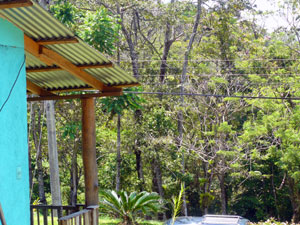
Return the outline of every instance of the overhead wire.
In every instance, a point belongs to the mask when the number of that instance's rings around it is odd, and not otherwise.
[[[298,58],[280,59],[266,59],[262,58],[248,59],[207,59],[200,58],[196,59],[188,60],[190,62],[235,62],[254,61],[299,61],[300,63],[300,59]],[[138,62],[160,62],[163,60],[159,59],[148,59],[150,60],[145,59],[141,59],[139,60],[135,60]],[[182,59],[169,59],[164,61],[168,62],[183,62],[186,60]],[[122,60],[121,58],[120,63],[125,62],[131,62],[131,60],[126,59]]]
[[[242,83],[231,84],[231,85],[219,83],[214,85],[217,86],[233,86],[246,87],[250,87],[254,85],[257,86],[269,86],[276,87],[285,85],[289,85],[292,87],[300,87],[300,83],[297,85],[294,84],[296,83],[282,83],[278,82],[264,83],[260,83],[256,82],[258,83],[246,83],[242,84]],[[156,83],[146,82],[142,82],[142,85],[153,85],[157,87],[160,86],[182,86],[180,85],[187,86],[196,85],[200,86],[204,85],[208,85],[211,83],[187,83],[183,84],[177,83]]]
[[[214,77],[237,76],[237,77],[242,76],[299,76],[300,78],[300,73],[294,73],[296,74],[290,73],[286,74],[282,73],[271,74],[263,73],[265,74],[249,73],[240,73],[226,74],[208,73],[204,73],[202,74],[188,74],[185,76],[189,77],[193,76],[200,77]],[[156,77],[158,78],[162,75],[158,74],[141,74],[143,75],[139,75],[139,77]],[[165,74],[164,77],[172,76],[176,77],[178,76],[182,76],[182,74]]]
[[[0,109],[0,113],[1,113],[3,109],[9,100],[16,84],[18,80],[22,69],[25,64],[26,58],[25,54],[24,56],[24,59],[20,67],[17,75],[14,81],[12,86],[11,87],[7,97],[3,103]]]
[[[300,100],[300,97],[280,97],[262,96],[249,96],[241,95],[243,96],[233,95],[227,95],[209,94],[191,93],[187,93],[169,92],[147,92],[129,91],[124,91],[124,93],[133,94],[155,95],[168,95],[187,96],[196,96],[207,97],[226,98],[231,98],[250,99],[260,99],[279,100]]]
[[[200,73],[194,74],[193,73],[186,75],[187,78],[196,77],[204,78],[221,77],[243,77],[243,79],[247,76],[260,76],[266,79],[271,79],[277,76],[284,77],[300,78],[299,67],[294,65],[282,66],[268,65],[267,63],[295,61],[300,61],[299,59],[289,58],[291,59],[269,59],[257,58],[255,59],[235,59],[231,60],[215,59],[199,59],[189,60],[189,62],[194,63],[201,62],[208,63],[207,68],[209,69],[218,70],[215,72]],[[258,99],[289,100],[300,100],[300,97],[283,97],[261,96],[235,95],[227,95],[192,93],[154,91],[144,91],[140,92],[136,91],[124,91],[124,93],[142,94],[149,95],[162,95],[195,96],[225,98]],[[157,74],[141,74],[138,78],[139,82],[145,85],[154,85],[155,87],[159,86],[163,87],[164,86],[177,87],[182,85],[186,86],[191,85],[207,85],[209,82],[194,82],[182,84],[183,83],[174,83],[170,82],[166,83],[162,82],[155,82],[155,79],[150,81],[146,78],[160,78],[161,74],[159,72],[160,68],[155,69],[151,68],[152,71],[157,71]],[[239,86],[247,88],[251,87],[251,85],[258,85],[261,87],[268,85],[273,85],[272,88],[287,85],[291,85],[296,86],[294,82],[286,82],[280,81],[276,82],[253,82],[249,81],[244,83],[241,81],[239,81],[231,86]],[[262,66],[248,66],[245,68],[229,68],[221,62],[234,62],[238,63],[249,62],[256,62],[264,61]],[[169,73],[173,70],[178,71],[170,74],[166,74],[163,76],[167,79],[170,77],[181,77],[182,75],[179,68],[173,67],[169,65],[168,67]],[[243,69],[249,71],[257,69],[267,69],[275,73],[256,73],[256,71],[243,73],[239,73]],[[138,60],[139,63],[144,63],[161,62],[160,58],[156,60],[150,59],[152,60]],[[165,62],[184,62],[185,60],[178,59],[168,60]],[[273,70],[278,70],[280,69],[289,69],[289,73],[282,73]],[[190,65],[188,69],[193,69],[197,71],[200,68]],[[121,60],[121,63],[130,63],[132,60]],[[143,66],[138,68],[141,70],[149,70],[149,68]],[[224,84],[217,84],[218,88]],[[226,73],[226,68],[229,72]],[[221,73],[223,69],[225,72]],[[235,71],[239,72],[235,73]]]

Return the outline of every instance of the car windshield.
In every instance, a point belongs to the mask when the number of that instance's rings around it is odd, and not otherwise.
[[[177,218],[174,224],[175,225],[198,225],[202,223],[200,222],[204,219],[201,217],[180,217],[178,218]],[[172,225],[171,220],[169,220],[164,224],[167,225]]]
[[[233,224],[231,225],[239,224],[240,217],[238,216],[225,216],[209,215],[205,215],[202,224],[218,225],[222,224],[226,225]]]

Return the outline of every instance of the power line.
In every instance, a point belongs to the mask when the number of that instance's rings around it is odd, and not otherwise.
[[[213,85],[218,86],[226,86],[237,87],[235,86],[242,87],[250,87],[254,85],[262,87],[268,86],[273,87],[279,87],[284,85],[288,85],[290,87],[299,87],[300,85],[300,83],[299,82],[297,86],[294,82],[285,83],[281,82],[265,82],[267,83],[260,82],[262,83],[256,82],[247,82],[243,83],[234,83],[229,85],[225,83],[216,83]],[[180,85],[187,86],[191,86],[195,88],[200,86],[207,85],[211,84],[208,82],[192,83],[193,82],[189,83],[187,82],[183,84],[179,83],[166,83],[148,82],[142,82],[138,81],[143,85],[151,86],[155,85],[156,86],[152,88],[154,88],[158,86],[182,86]]]
[[[255,73],[235,73],[229,74],[231,73],[226,74],[214,73],[204,73],[202,74],[188,74],[185,76],[189,77],[193,76],[202,77],[217,77],[236,76],[264,76],[268,77],[273,76],[299,76],[300,78],[300,74],[298,73],[286,73],[288,74],[281,73],[271,74],[263,73],[265,74]],[[138,76],[141,77],[155,77],[160,78],[161,75],[159,74],[142,74]],[[182,76],[182,74],[165,74],[164,77],[172,76],[176,77],[177,76]]]
[[[225,66],[219,66],[213,65],[216,67],[213,67],[209,68],[210,65],[207,65],[207,69],[212,69],[220,71],[223,70],[226,72],[226,70],[233,72],[232,71],[250,70],[263,69],[269,70],[286,69],[290,69],[295,71],[299,71],[298,64],[296,68],[291,68],[294,66],[271,66],[273,67],[267,66],[248,66],[244,68],[234,67],[236,68],[229,68]],[[160,68],[152,68],[155,66],[151,65],[152,66],[151,68],[147,67],[139,67],[138,70],[144,70],[155,71],[159,72],[160,70]],[[174,70],[177,71],[181,71],[182,69],[180,65],[177,67],[172,67],[170,64],[167,69],[170,71]],[[201,68],[194,66],[190,66],[192,65],[188,66],[188,69],[193,69],[198,70]],[[130,67],[128,70],[131,71]],[[148,66],[150,66],[149,64]],[[158,64],[157,66],[159,66]]]
[[[8,101],[15,86],[17,81],[18,81],[18,79],[20,75],[20,73],[22,69],[25,64],[25,61],[26,59],[24,55],[24,59],[22,63],[16,78],[12,86],[6,99],[2,105],[0,109],[0,113],[1,113],[4,107]]]
[[[251,59],[234,59],[230,60],[218,59],[204,59],[198,58],[200,59],[187,60],[190,62],[235,62],[254,61],[272,61],[270,62],[277,61],[300,61],[300,59],[295,58],[285,59],[265,59],[261,58]],[[161,62],[164,60],[158,59],[152,59],[146,60],[148,59],[142,60],[135,60],[138,62]],[[169,60],[165,60],[165,62],[183,62],[186,60],[182,59],[167,59]],[[131,60],[124,59],[124,60],[121,59],[120,63],[125,62],[131,62]]]
[[[209,94],[191,93],[186,93],[168,92],[144,92],[128,91],[124,91],[124,93],[137,94],[156,95],[163,95],[186,96],[196,96],[207,97],[226,98],[231,98],[250,99],[258,99],[277,100],[300,100],[300,97],[278,97],[260,96],[246,96],[228,95],[223,95]]]

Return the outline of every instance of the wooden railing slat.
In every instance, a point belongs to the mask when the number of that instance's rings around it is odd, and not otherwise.
[[[83,203],[75,206],[64,206],[58,205],[60,206],[54,205],[31,205],[30,208],[30,215],[31,225],[52,225],[56,224],[56,218],[57,220],[57,224],[62,225],[72,225],[72,221],[62,222],[64,221],[59,221],[59,218],[63,217],[63,214],[67,215],[66,216],[70,213],[76,212],[83,208],[84,207]],[[48,214],[50,218],[48,223]],[[34,224],[35,221],[37,221],[37,224]],[[74,225],[75,221],[73,224]]]
[[[83,214],[84,220],[84,225],[89,225],[90,223],[90,217],[89,213],[85,213],[87,214]]]
[[[66,221],[67,225],[82,225],[82,221],[83,223],[83,225],[98,225],[98,206],[90,206],[88,208],[61,218],[59,219],[60,223],[58,224],[62,225],[66,225],[65,223]]]
[[[65,216],[59,219],[62,220],[67,220],[75,217],[82,214],[89,212],[89,210],[87,209],[83,209],[85,210],[82,210],[78,212]]]
[[[42,210],[43,216],[44,225],[48,225],[48,209],[45,208]]]
[[[40,225],[39,211],[39,209],[35,209],[37,210],[37,219],[38,225]]]
[[[34,210],[31,206],[30,208],[30,217],[31,225],[34,225],[34,215],[33,210]]]
[[[61,225],[98,225],[99,206],[98,205],[92,206],[87,207],[86,209],[82,209],[81,211],[73,213],[69,215],[63,216],[63,211],[68,213],[69,212],[73,212],[82,208],[83,208],[84,205],[74,206],[57,206],[35,205],[31,205],[30,209],[31,211],[31,225],[34,225],[34,214],[33,210],[36,210],[37,218],[38,225],[41,225],[40,216],[40,211],[43,219],[42,222],[43,225],[47,225],[48,217],[48,213],[51,218],[51,225],[54,225],[54,218],[57,213],[58,219],[58,224]]]
[[[54,218],[53,213],[53,209],[50,209],[51,219],[51,224],[54,225]]]

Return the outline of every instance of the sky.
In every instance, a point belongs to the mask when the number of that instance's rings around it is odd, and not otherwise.
[[[257,17],[257,20],[260,25],[266,28],[267,28],[268,31],[272,31],[277,28],[281,26],[285,26],[284,27],[288,26],[289,23],[288,22],[286,16],[280,15],[276,14],[278,15],[273,15]],[[257,5],[257,9],[263,11],[263,12],[272,11],[277,12],[280,7],[281,9],[283,8],[279,6],[281,1],[279,0],[256,0],[252,2]]]
[[[265,15],[263,16],[256,16],[257,21],[260,25],[264,27],[270,32],[271,32],[275,29],[281,26],[288,26],[288,24],[286,16],[274,15],[270,16],[272,15],[267,16]],[[279,6],[282,1],[283,0],[251,0],[251,2],[257,5],[257,9],[263,11],[261,12],[273,11],[277,12],[279,8],[283,8]],[[244,16],[247,18],[250,18],[250,16],[245,14]],[[170,0],[163,0],[163,2],[170,2]],[[182,1],[184,0],[179,0]]]

